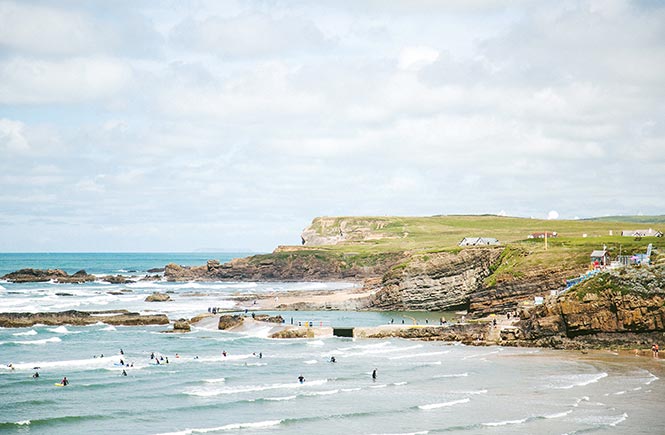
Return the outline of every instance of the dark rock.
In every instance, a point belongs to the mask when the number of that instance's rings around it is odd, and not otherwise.
[[[244,320],[242,316],[238,315],[222,315],[219,320],[218,329],[225,330],[233,328],[242,324]]]
[[[101,322],[113,325],[147,325],[168,324],[169,320],[167,316],[162,314],[156,315],[141,315],[138,313],[130,313],[125,310],[113,311],[97,311],[87,312],[72,310],[71,311],[48,313],[0,313],[0,327],[28,327],[36,324],[55,325],[89,325]]]
[[[122,284],[131,283],[135,281],[133,280],[121,275],[117,275],[113,276],[112,275],[108,275],[101,278],[102,281],[104,281],[108,282],[112,284]]]

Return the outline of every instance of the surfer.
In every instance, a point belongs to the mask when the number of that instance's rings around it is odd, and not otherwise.
[[[151,360],[155,358],[154,352],[152,352],[150,356],[150,358]]]
[[[262,359],[262,352],[259,352],[259,359]]]
[[[298,379],[301,385],[302,384],[305,382],[305,379],[303,375],[301,374],[298,378]]]
[[[123,359],[120,359],[120,365],[124,366],[125,365]]]
[[[125,370],[123,368],[122,375],[123,376],[127,376],[127,374]]]
[[[376,381],[377,375],[377,369],[375,368],[372,373],[372,377],[373,381]]]
[[[331,356],[330,362],[333,363],[337,362],[336,361],[336,358],[333,356]]]
[[[124,352],[122,348],[120,350],[120,354],[123,355],[124,355]]]
[[[223,357],[226,357],[227,355],[227,353],[224,349],[222,353]]]
[[[67,376],[64,376],[61,382],[61,383],[63,386],[67,386],[69,383],[69,382],[66,377]]]

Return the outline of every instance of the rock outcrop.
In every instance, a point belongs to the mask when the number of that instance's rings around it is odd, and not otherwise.
[[[414,257],[411,261],[395,267],[383,277],[380,290],[370,299],[369,304],[371,308],[399,310],[422,310],[433,311],[463,308],[468,308],[473,294],[481,290],[485,278],[490,275],[492,266],[500,257],[503,248],[475,248],[465,249],[458,252],[440,252]]]
[[[169,320],[167,316],[162,314],[154,315],[142,315],[138,313],[127,312],[126,310],[114,311],[97,311],[87,312],[73,310],[72,311],[45,313],[0,313],[0,327],[29,327],[36,324],[55,325],[74,325],[78,326],[89,325],[101,322],[112,325],[124,325],[128,326],[143,325],[159,325],[168,324]]]
[[[88,274],[83,269],[71,275],[59,269],[47,269],[49,270],[29,269],[22,269],[5,275],[1,278],[14,283],[41,282],[54,281],[60,283],[83,283],[97,280],[96,276]]]
[[[204,266],[185,267],[174,264],[167,264],[164,275],[169,281],[187,281],[191,280],[212,281],[320,281],[361,280],[366,278],[380,276],[403,258],[406,254],[398,252],[381,253],[363,256],[350,253],[333,253],[315,250],[302,249],[296,251],[280,252],[237,259],[221,264],[215,260],[211,260]]]
[[[244,321],[243,317],[239,315],[221,315],[218,324],[218,330],[227,330],[242,325]]]
[[[351,242],[365,242],[375,240],[395,238],[399,238],[403,234],[396,234],[381,230],[388,224],[387,220],[377,217],[368,217],[364,218],[358,217],[317,217],[312,222],[301,234],[302,245],[311,246],[336,245],[337,244]]]
[[[665,328],[665,270],[642,268],[637,270],[623,269],[618,272],[606,272],[586,281],[560,296],[548,298],[544,304],[522,312],[519,326],[525,339],[535,341],[546,339],[572,339],[588,343],[610,343],[634,345],[640,341],[635,334],[640,334],[643,338],[660,337],[661,342]]]
[[[185,319],[179,319],[174,322],[173,330],[177,332],[188,332],[192,329],[191,328],[189,321]]]
[[[546,268],[532,270],[517,277],[501,277],[497,280],[495,285],[479,287],[470,297],[469,310],[477,316],[482,316],[494,313],[502,313],[516,309],[523,301],[533,301],[535,296],[547,297],[553,291],[559,291],[565,288],[565,278],[578,274],[578,270]]]
[[[169,295],[163,293],[157,292],[153,292],[153,293],[145,298],[145,302],[162,302],[171,301],[171,299]]]

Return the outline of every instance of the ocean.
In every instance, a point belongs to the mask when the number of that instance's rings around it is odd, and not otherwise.
[[[86,327],[37,325],[30,328],[0,328],[0,433],[33,434],[290,434],[434,434],[443,433],[478,434],[665,434],[661,413],[665,398],[662,379],[665,374],[661,360],[606,352],[583,353],[529,348],[479,347],[398,339],[362,340],[335,337],[308,339],[268,339],[264,328],[249,329],[241,334],[216,330],[204,323],[185,334],[163,334],[167,326],[113,326],[100,323]],[[0,311],[51,311],[125,308],[146,313],[163,312],[173,320],[205,312],[210,305],[231,308],[230,294],[279,290],[333,289],[353,285],[349,283],[170,283],[156,281],[122,285],[102,284],[0,283]],[[24,267],[63,268],[71,273],[83,268],[94,274],[122,273],[139,274],[172,261],[181,264],[203,264],[211,254],[0,254],[3,273]],[[281,313],[286,318],[344,326],[374,326],[415,313],[339,312],[292,312]],[[171,291],[172,303],[147,303],[142,300],[153,291]],[[55,387],[65,375],[71,383],[65,387]],[[433,316],[427,313],[416,313],[420,319]],[[121,289],[132,290],[120,295],[111,295]],[[213,255],[223,261],[231,258]]]

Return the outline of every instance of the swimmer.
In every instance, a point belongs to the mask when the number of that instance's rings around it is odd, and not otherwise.
[[[298,379],[301,385],[302,384],[305,382],[305,379],[303,375],[301,374],[298,378]]]

